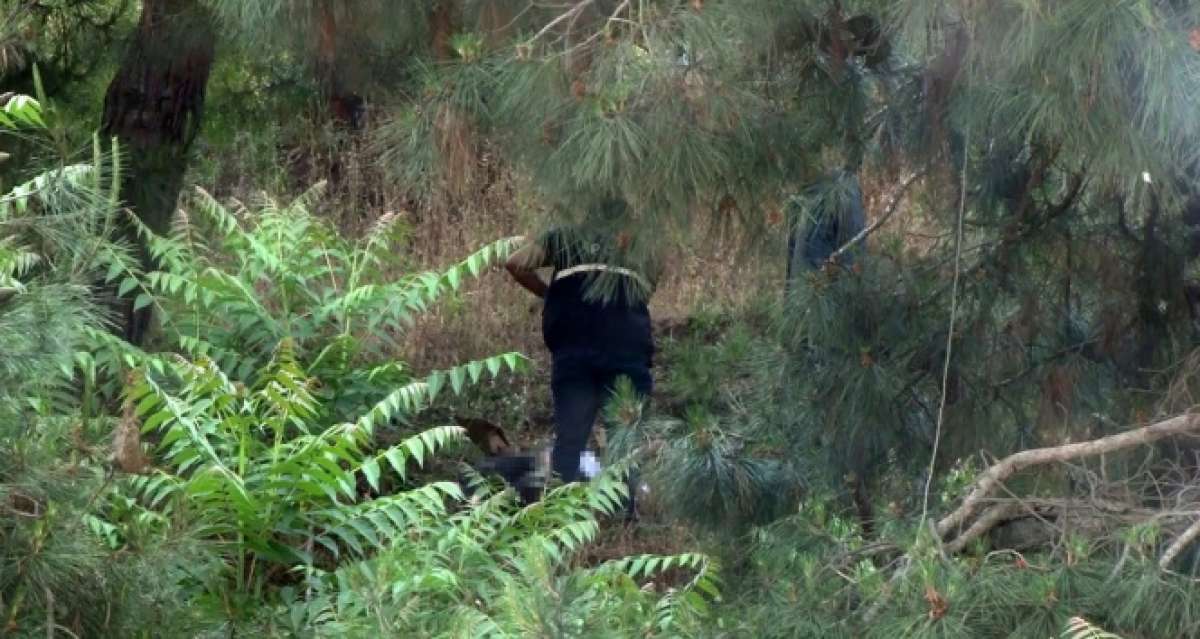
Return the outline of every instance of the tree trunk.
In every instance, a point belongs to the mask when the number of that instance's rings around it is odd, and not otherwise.
[[[432,7],[429,17],[431,31],[430,38],[430,47],[436,59],[441,60],[450,60],[454,55],[454,49],[451,44],[451,38],[456,28],[456,17],[453,4],[447,0],[441,0]]]
[[[344,74],[347,62],[342,54],[341,30],[338,23],[336,0],[322,0],[318,6],[316,60],[315,62],[317,81],[321,96],[335,123],[348,127],[352,131],[358,131],[362,125],[364,110],[363,98],[347,84]]]
[[[320,89],[327,98],[333,98],[340,94],[340,78],[338,73],[337,54],[337,20],[333,0],[322,0],[318,6],[319,14],[317,40],[316,70]]]
[[[140,22],[122,62],[106,93],[101,126],[102,134],[119,138],[126,161],[123,171],[122,194],[130,209],[151,230],[160,234],[168,231],[187,166],[189,149],[200,128],[207,81],[213,61],[215,34],[210,17],[197,0],[143,0]],[[121,305],[125,338],[136,345],[142,343],[151,318],[149,307],[135,312],[127,299]],[[145,268],[154,267],[149,255],[143,246],[141,257]]]

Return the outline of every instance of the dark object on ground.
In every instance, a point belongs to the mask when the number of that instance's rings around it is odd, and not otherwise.
[[[547,468],[539,468],[537,455],[526,452],[518,452],[509,442],[503,430],[498,426],[485,420],[476,418],[456,418],[456,422],[466,430],[469,439],[487,455],[474,466],[482,476],[498,477],[515,489],[522,504],[527,505],[539,499],[545,489]],[[636,521],[636,492],[638,484],[636,473],[631,473],[628,482],[629,496],[624,519],[628,522]],[[581,443],[579,452],[584,451]],[[586,441],[587,433],[583,435]]]
[[[491,475],[500,477],[508,484],[514,487],[523,505],[527,505],[537,500],[541,495],[544,489],[544,479],[537,471],[536,458],[532,455],[509,455],[505,456],[495,456],[484,458],[475,468],[485,476]]]
[[[331,96],[329,101],[332,114],[336,121],[346,126],[352,131],[357,131],[361,130],[364,122],[366,111],[365,101],[358,95],[350,93],[348,94]]]
[[[517,452],[508,439],[502,428],[484,419],[458,417],[455,421],[466,430],[468,438],[486,455],[476,466],[476,471],[485,476],[497,476],[516,489],[522,504],[531,503],[539,498],[544,488],[544,473],[539,473],[536,455]]]

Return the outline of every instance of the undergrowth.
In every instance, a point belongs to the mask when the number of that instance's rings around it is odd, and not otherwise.
[[[697,633],[717,592],[718,564],[700,553],[635,556],[587,566],[575,561],[625,497],[624,467],[618,464],[590,484],[562,486],[526,508],[464,467],[453,477],[431,466],[464,440],[459,427],[417,428],[412,420],[435,400],[525,367],[526,359],[512,352],[419,374],[389,356],[414,317],[506,253],[508,241],[491,244],[444,271],[396,276],[395,221],[384,220],[358,243],[342,239],[308,210],[317,189],[285,206],[266,200],[258,210],[225,207],[202,192],[168,237],[155,236],[116,208],[119,164],[97,141],[94,162],[45,173],[0,198],[0,341],[22,355],[0,367],[0,618],[6,636],[228,636],[232,631],[260,636],[602,636],[683,636]],[[153,349],[142,350],[107,332],[110,297],[95,295],[106,284],[137,309],[153,308],[159,326]],[[36,101],[10,103],[0,124],[25,127],[36,138],[45,112]],[[149,273],[141,269],[120,229],[131,223],[155,260]],[[666,571],[690,571],[690,578],[660,592],[641,586]]]

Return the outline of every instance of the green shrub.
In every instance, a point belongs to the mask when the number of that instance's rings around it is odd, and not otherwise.
[[[517,509],[508,493],[486,496],[474,507],[417,529],[380,556],[330,574],[317,575],[311,585],[325,622],[318,630],[338,629],[321,635],[330,637],[353,628],[352,636],[506,637],[550,636],[561,637],[675,637],[700,635],[708,616],[708,601],[716,595],[716,567],[704,555],[635,556],[590,567],[580,567],[571,560],[595,536],[598,526],[597,515],[616,511],[623,486],[618,472],[607,472],[589,484],[564,486],[533,506]],[[653,589],[653,584],[671,570],[689,572],[688,580],[673,587]],[[297,602],[285,608],[294,615]],[[312,617],[312,607],[303,609]]]
[[[619,465],[591,484],[562,486],[534,505],[518,509],[510,492],[492,494],[485,486],[468,503],[456,482],[414,483],[409,471],[426,463],[437,450],[461,439],[462,429],[449,427],[428,430],[382,450],[371,447],[375,426],[397,415],[413,413],[435,392],[434,377],[474,379],[472,369],[492,374],[521,365],[517,356],[501,356],[437,373],[397,389],[353,422],[317,429],[321,400],[311,393],[286,344],[250,387],[230,380],[210,361],[175,364],[179,379],[168,385],[151,372],[129,389],[127,399],[146,429],[160,432],[166,467],[130,481],[109,502],[109,513],[94,525],[119,546],[141,535],[127,532],[150,521],[161,536],[173,526],[186,526],[212,557],[179,584],[192,592],[189,603],[208,618],[277,635],[358,636],[521,636],[537,628],[554,628],[558,636],[621,636],[634,627],[641,636],[672,636],[698,622],[715,592],[715,567],[701,555],[633,558],[586,569],[572,567],[571,556],[595,537],[601,515],[617,512],[624,489]],[[695,571],[688,583],[659,597],[641,590],[636,583],[671,568]],[[386,474],[394,477],[396,489],[381,492]]]
[[[247,382],[274,358],[277,346],[286,340],[302,373],[320,381],[312,392],[322,399],[322,424],[345,420],[369,407],[380,394],[414,379],[410,370],[393,357],[414,317],[443,295],[458,289],[466,278],[480,275],[511,249],[512,240],[502,240],[486,246],[443,271],[405,274],[406,259],[394,247],[403,230],[397,216],[385,216],[359,241],[348,240],[310,210],[325,188],[320,184],[285,206],[268,199],[254,211],[239,205],[233,211],[198,189],[188,213],[178,218],[170,237],[160,237],[141,226],[138,231],[157,261],[158,269],[148,273],[111,270],[107,279],[119,283],[120,293],[135,296],[134,307],[154,306],[161,326],[160,344],[167,349],[211,359],[236,380]],[[116,378],[127,367],[141,363],[163,368],[98,335],[94,337],[107,347],[96,349],[85,365],[89,378],[105,372]],[[444,380],[458,388],[464,379],[460,376]]]
[[[189,611],[177,581],[188,561],[201,555],[184,540],[159,535],[136,548],[117,550],[105,540],[103,524],[90,514],[113,488],[102,458],[115,421],[84,409],[74,372],[76,354],[91,346],[91,335],[105,328],[106,309],[90,286],[112,267],[131,262],[129,247],[110,236],[119,214],[111,187],[119,170],[113,157],[103,154],[97,141],[92,161],[40,172],[0,196],[0,386],[0,634],[7,636],[150,636],[151,630],[180,637],[192,634],[196,616]],[[0,127],[11,127],[37,144],[45,144],[43,124],[49,116],[38,102],[17,97],[0,107]]]
[[[415,410],[433,393],[428,378],[400,387],[354,422],[320,428],[321,402],[311,390],[313,380],[302,375],[286,342],[275,359],[249,387],[232,381],[210,361],[176,364],[178,379],[164,380],[150,373],[128,390],[127,400],[146,431],[157,430],[167,468],[131,483],[133,494],[146,509],[184,516],[208,540],[218,545],[224,570],[209,576],[215,580],[204,585],[216,604],[238,609],[240,618],[255,607],[272,580],[297,568],[319,564],[322,556],[333,562],[371,555],[426,518],[445,514],[444,497],[462,497],[459,487],[451,483],[434,483],[393,495],[378,495],[385,471],[405,480],[411,461],[420,466],[433,452],[455,438],[458,429],[444,428],[428,431],[378,451],[371,440],[376,424]],[[520,366],[520,357],[509,355],[477,363],[493,374]],[[458,375],[476,366],[470,363],[446,374]]]

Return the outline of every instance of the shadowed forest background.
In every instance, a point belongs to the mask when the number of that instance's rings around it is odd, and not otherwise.
[[[1194,410],[1200,385],[1200,5],[1186,0],[426,0],[0,0],[0,636],[27,637],[1191,637],[1200,635],[1200,419]],[[553,440],[548,358],[540,333],[541,306],[498,269],[521,237],[577,221],[597,196],[628,200],[620,238],[634,260],[666,265],[651,307],[657,342],[654,397],[644,407],[622,386],[604,411],[603,472],[588,483],[557,485],[531,506],[472,466],[482,457],[466,427],[481,420],[501,426],[516,449],[535,450]],[[621,521],[627,472],[639,470],[639,521]]]

